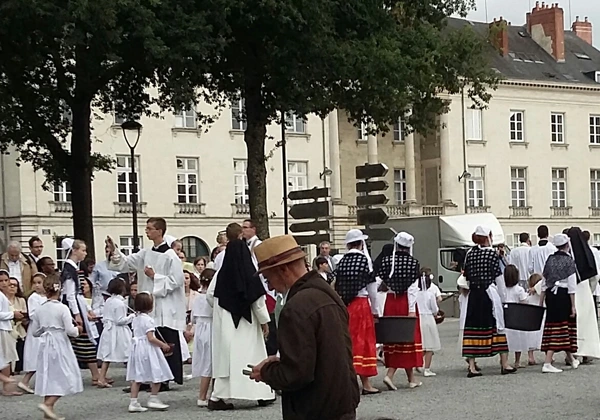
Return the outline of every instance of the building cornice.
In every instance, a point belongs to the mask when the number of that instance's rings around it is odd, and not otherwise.
[[[555,83],[537,81],[515,80],[500,80],[499,85],[518,87],[536,88],[543,89],[562,90],[577,91],[592,92],[596,92],[600,93],[600,83],[598,86],[590,85],[577,84]]]

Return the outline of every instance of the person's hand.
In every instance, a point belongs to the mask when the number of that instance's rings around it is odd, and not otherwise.
[[[380,315],[379,317],[379,313],[372,313],[373,318],[378,319],[379,319]]]
[[[267,364],[273,362],[278,361],[281,359],[279,357],[275,356],[269,356],[269,357],[261,362],[257,365],[252,368],[252,371],[250,375],[250,379],[252,379],[256,381],[257,382],[261,382],[263,381],[261,373],[262,368]]]
[[[169,344],[163,343],[162,342],[160,347],[163,351],[163,352],[167,353],[169,352],[171,348]]]
[[[83,325],[83,322],[80,314],[76,314],[78,315],[75,315],[75,320],[78,326],[79,324],[79,326]]]
[[[152,279],[154,279],[155,275],[155,273],[154,269],[150,266],[146,266],[144,270],[145,275],[148,277]]]
[[[25,317],[22,312],[18,311],[14,311],[13,314],[15,322],[16,321],[20,321],[24,319]]]
[[[575,316],[577,315],[575,306],[573,306],[571,312],[571,317],[573,318],[577,317]]]
[[[107,236],[105,240],[105,249],[108,255],[112,255],[115,252],[116,248],[114,242],[110,236]]]
[[[408,317],[416,317],[416,312],[409,312],[408,315]]]
[[[88,311],[87,316],[89,321],[96,321],[97,319],[96,315],[91,311]]]
[[[269,328],[268,324],[263,324],[261,325],[262,329],[263,335],[266,341],[267,337],[268,339],[269,333]]]
[[[184,334],[185,341],[189,343],[192,339],[194,335],[193,332],[189,331],[186,331],[182,334]]]
[[[83,333],[83,326],[81,325],[77,325],[77,327],[76,327],[80,335],[81,334]]]

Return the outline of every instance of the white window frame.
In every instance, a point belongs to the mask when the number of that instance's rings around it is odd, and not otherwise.
[[[525,112],[521,110],[511,110],[510,113],[509,123],[510,133],[510,142],[525,142],[525,129],[524,125],[525,121]]]
[[[482,121],[483,111],[478,108],[468,108],[466,111],[466,139],[473,141],[483,141],[483,130]]]
[[[406,204],[407,196],[406,169],[402,168],[394,169],[394,197],[396,205],[402,205]]]
[[[134,236],[120,236],[119,239],[119,249],[124,255],[128,256],[132,254],[134,246],[133,241]],[[139,249],[143,249],[143,240],[142,236],[138,236],[138,243]]]
[[[192,106],[190,106],[183,110],[182,110],[175,114],[175,128],[188,129],[197,129],[197,114],[195,110]]]
[[[359,128],[358,126],[357,131],[358,141],[367,141],[368,139],[368,133],[367,135],[368,128],[367,124],[363,122],[361,122]]]
[[[287,164],[288,168],[287,172],[288,186],[288,192],[303,190],[308,189],[308,162],[304,161],[288,161]]]
[[[551,112],[551,142],[554,144],[565,144],[565,113],[555,112]]]
[[[600,245],[600,233],[594,233],[593,236],[593,244],[596,245]]]
[[[393,141],[396,142],[401,142],[405,141],[405,135],[406,125],[405,120],[401,117],[400,117],[393,127]]]
[[[200,201],[199,162],[199,158],[183,157],[176,157],[177,179],[177,202],[180,204],[198,204]],[[180,191],[180,187],[183,187],[183,192]]]
[[[248,189],[247,166],[247,159],[234,159],[233,163],[234,169],[234,204],[248,204],[249,200]]]
[[[231,124],[232,130],[241,131],[245,131],[247,127],[247,123],[244,117],[245,111],[245,99],[241,98],[232,101],[231,106]]]
[[[54,184],[53,197],[55,202],[72,202],[72,193],[70,183],[66,182],[62,182],[60,183]]]
[[[511,167],[511,204],[513,208],[522,208],[527,207],[527,168],[521,167]]]
[[[600,208],[600,169],[590,169],[590,183],[591,205],[592,208]]]
[[[600,144],[600,115],[590,115],[589,118],[590,144]]]
[[[472,208],[475,207],[485,207],[485,167],[481,166],[475,167],[469,167],[468,171],[471,175],[471,177],[467,179],[468,199],[468,207]]]
[[[567,168],[552,168],[552,207],[557,208],[564,208],[568,207],[567,186]]]
[[[301,116],[293,112],[287,112],[285,121],[286,127],[286,132],[298,134],[306,134],[306,120]]]
[[[125,155],[117,155],[116,158],[117,165],[116,169],[117,179],[117,201],[120,203],[131,203],[131,156]],[[139,156],[135,156],[135,173],[137,180],[137,199],[138,203],[141,202],[141,179],[140,160]],[[119,191],[119,185],[125,185],[124,192]],[[120,175],[124,175],[125,181],[120,180]],[[120,162],[125,162],[126,166],[120,165]]]

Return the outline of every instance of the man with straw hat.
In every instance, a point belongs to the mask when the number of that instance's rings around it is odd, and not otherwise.
[[[274,389],[282,391],[282,409],[283,419],[354,420],[360,397],[353,364],[352,345],[348,328],[348,311],[340,298],[316,271],[308,271],[305,265],[305,254],[291,235],[269,238],[255,248],[259,271],[267,280],[270,287],[283,295],[283,308],[279,319],[280,333],[278,337],[280,357],[271,356],[253,368],[250,378],[267,384]]]

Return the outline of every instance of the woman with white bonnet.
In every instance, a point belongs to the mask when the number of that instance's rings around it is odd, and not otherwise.
[[[377,317],[377,284],[373,272],[372,263],[365,242],[368,237],[358,229],[352,229],[346,234],[345,243],[348,250],[337,265],[334,273],[336,278],[334,288],[347,306],[349,317],[349,328],[353,350],[353,364],[356,372],[360,378],[363,386],[362,395],[376,394],[381,391],[372,386],[370,378],[378,375],[377,366],[375,330],[373,317]]]
[[[504,329],[504,320],[501,296],[505,294],[504,281],[502,275],[499,256],[492,247],[492,234],[490,229],[484,226],[478,226],[472,236],[472,240],[476,245],[466,254],[464,266],[464,275],[468,283],[469,289],[467,297],[462,345],[462,354],[467,360],[469,364],[468,378],[483,376],[481,372],[477,370],[475,362],[476,358],[500,355],[502,375],[515,373],[516,369],[508,365],[508,345]]]
[[[552,363],[554,352],[566,351],[568,361],[575,370],[580,362],[572,356],[577,352],[577,325],[575,301],[575,295],[577,288],[577,268],[574,260],[569,253],[570,249],[569,237],[564,234],[556,234],[552,240],[558,251],[548,257],[543,272],[543,278],[541,283],[540,306],[546,305],[546,317],[544,326],[541,350],[546,353],[545,362],[542,369],[542,373],[559,373],[563,371],[553,366]]]
[[[385,283],[388,288],[388,293],[384,309],[384,316],[417,316],[416,300],[419,289],[418,283],[420,278],[420,266],[418,261],[411,255],[415,237],[405,232],[399,232],[394,239],[394,248],[392,254],[383,258],[376,273]],[[393,382],[393,378],[397,369],[405,369],[410,389],[422,386],[421,382],[416,381],[414,375],[414,368],[423,367],[423,353],[420,328],[418,321],[415,330],[413,343],[395,344],[384,344],[384,354],[385,364],[388,369],[387,373],[383,381],[390,391],[397,389]]]

